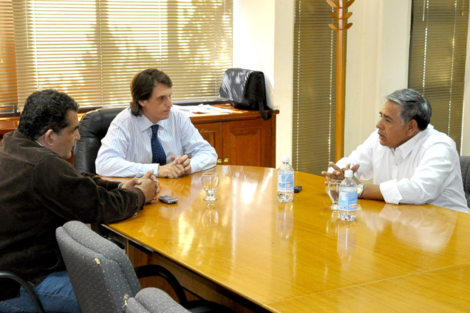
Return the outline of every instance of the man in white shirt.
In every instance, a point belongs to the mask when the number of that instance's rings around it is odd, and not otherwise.
[[[359,186],[360,198],[382,200],[388,203],[424,204],[429,203],[468,213],[470,212],[464,195],[459,158],[454,141],[445,134],[437,131],[429,123],[433,112],[429,103],[418,91],[410,89],[402,89],[394,92],[386,97],[386,101],[380,113],[380,119],[376,126],[378,129],[371,134],[367,140],[348,156],[336,163],[330,162],[330,168],[328,172],[321,173],[329,179],[343,180],[345,169],[351,168],[355,173],[355,179]],[[358,179],[373,179],[373,184],[362,185]]]
[[[132,100],[130,106],[117,115],[111,124],[106,135],[102,140],[102,144],[96,160],[96,170],[99,175],[105,176],[134,177],[146,172],[151,169],[160,177],[175,178],[210,168],[216,165],[217,155],[214,148],[205,141],[185,114],[172,106],[172,81],[165,73],[156,69],[147,69],[134,76],[131,85]]]

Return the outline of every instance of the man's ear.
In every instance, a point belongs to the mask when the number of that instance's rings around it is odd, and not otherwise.
[[[147,100],[140,100],[138,101],[141,106],[141,107],[145,107],[146,105]]]
[[[57,133],[55,132],[51,129],[50,129],[43,135],[44,137],[44,143],[48,146],[54,146],[55,143],[57,138]]]
[[[410,137],[412,137],[417,133],[419,132],[418,125],[417,126],[417,121],[413,119],[413,120],[410,121],[408,126],[407,133]]]

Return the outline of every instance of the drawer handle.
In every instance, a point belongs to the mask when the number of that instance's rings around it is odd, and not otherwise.
[[[229,158],[224,158],[224,163],[225,163],[229,162]]]
[[[222,163],[222,159],[219,158],[217,161],[218,164],[221,164]]]

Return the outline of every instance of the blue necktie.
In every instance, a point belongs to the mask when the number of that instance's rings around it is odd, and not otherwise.
[[[152,149],[152,163],[157,163],[161,165],[165,165],[166,163],[166,154],[158,138],[158,131],[159,125],[154,125],[151,127],[152,129],[151,145]]]

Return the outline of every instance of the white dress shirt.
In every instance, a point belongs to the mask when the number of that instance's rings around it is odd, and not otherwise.
[[[144,115],[136,116],[132,115],[129,107],[118,114],[111,124],[106,135],[102,140],[102,144],[96,160],[96,168],[97,174],[104,176],[131,177],[140,177],[152,168],[157,177],[159,165],[152,163],[152,156],[151,139],[153,123]],[[172,162],[171,156],[181,156],[185,154],[191,158],[190,162],[192,173],[208,169],[216,165],[217,157],[216,151],[208,142],[204,140],[187,115],[172,106],[169,118],[158,122],[158,137],[166,153],[167,163]]]
[[[386,202],[394,204],[402,203],[415,204],[422,204],[429,203],[463,212],[470,213],[464,194],[459,158],[454,141],[445,134],[437,131],[432,125],[428,125],[427,129],[420,132],[412,138],[395,149],[381,145],[377,131],[373,132],[368,139],[347,157],[340,160],[337,164],[340,168],[344,168],[347,164],[360,164],[360,167],[356,173],[356,177],[360,179],[373,179],[373,183],[380,185],[380,190]]]

